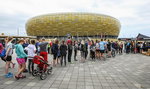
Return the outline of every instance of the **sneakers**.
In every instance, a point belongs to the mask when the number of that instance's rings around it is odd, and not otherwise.
[[[18,75],[20,76],[15,76],[16,81],[17,80],[26,78],[26,76],[22,75]]]
[[[79,61],[76,59],[74,59],[74,61]]]
[[[6,76],[4,77],[9,78],[13,77],[13,74],[10,72],[4,75]]]

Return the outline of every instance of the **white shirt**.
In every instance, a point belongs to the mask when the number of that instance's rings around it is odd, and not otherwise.
[[[100,45],[99,47],[99,43],[96,43],[96,49],[99,49]]]
[[[34,57],[36,54],[35,53],[36,49],[35,45],[31,44],[30,44],[24,49],[27,50],[29,59],[30,57]]]
[[[14,45],[10,42],[8,42],[5,47],[6,51],[10,48],[10,51],[8,52],[8,56],[11,56],[13,52],[13,48],[12,50],[13,46]]]

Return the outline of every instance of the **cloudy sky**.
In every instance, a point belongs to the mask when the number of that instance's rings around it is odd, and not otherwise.
[[[30,18],[38,15],[50,13],[65,12],[88,12],[104,14],[112,16],[120,20],[121,24],[121,29],[119,37],[134,37],[139,33],[141,33],[150,36],[150,0],[0,0],[0,33],[4,33],[8,35],[17,35],[19,32],[19,35],[26,35],[25,26],[26,21]]]

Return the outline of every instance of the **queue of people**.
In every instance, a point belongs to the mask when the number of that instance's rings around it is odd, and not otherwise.
[[[94,41],[94,40],[88,41],[90,40],[77,40],[73,41],[69,36],[67,40],[59,40],[55,39],[54,41],[49,42],[44,39],[44,38],[37,40],[38,41],[32,40],[20,39],[16,45],[12,44],[13,37],[7,37],[5,40],[5,45],[4,45],[0,43],[0,56],[2,60],[6,63],[5,66],[5,77],[8,78],[15,76],[16,79],[25,78],[27,77],[22,73],[25,72],[25,71],[31,73],[34,71],[34,65],[33,60],[32,62],[34,56],[38,55],[42,57],[46,62],[50,61],[50,58],[48,58],[48,54],[54,55],[53,56],[53,60],[51,63],[53,66],[54,67],[58,65],[65,66],[69,63],[71,64],[73,61],[72,59],[74,59],[74,61],[79,61],[82,63],[86,62],[87,58],[88,60],[88,55],[90,55],[90,58],[95,61],[96,59],[100,60],[102,59],[106,59],[106,56],[103,54],[106,54],[108,58],[112,57],[112,51],[114,51],[116,55],[117,54],[122,54],[125,50],[125,53],[129,53],[136,50],[134,50],[135,47],[133,43],[128,41],[124,43],[120,41],[112,41],[104,39]],[[11,72],[9,70],[10,67],[14,68],[15,64],[15,63],[12,62],[12,59],[13,49],[15,49],[15,53],[17,54],[16,60],[18,64],[18,70],[16,74],[14,74]],[[6,55],[2,56],[3,52],[3,51],[5,51],[4,54]],[[77,58],[77,55],[80,55],[80,58]],[[28,62],[28,66],[26,67],[27,62]]]

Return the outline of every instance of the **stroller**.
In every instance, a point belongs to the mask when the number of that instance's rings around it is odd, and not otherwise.
[[[47,73],[49,76],[52,72],[52,66],[51,68],[50,64],[47,64],[49,63],[45,60],[44,59],[43,57],[39,56],[34,56],[33,61],[34,64],[37,64],[37,67],[32,73],[33,76],[40,76],[41,81],[42,80],[45,80],[47,77]]]

